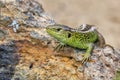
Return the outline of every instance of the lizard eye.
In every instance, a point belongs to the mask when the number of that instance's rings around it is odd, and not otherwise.
[[[72,37],[71,36],[71,33],[68,33],[68,38]]]
[[[57,31],[60,31],[61,29],[62,28],[58,28]]]

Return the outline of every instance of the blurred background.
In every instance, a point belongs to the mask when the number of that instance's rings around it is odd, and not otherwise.
[[[120,0],[38,0],[43,6],[43,7],[47,13],[51,15],[55,20],[58,23],[67,25],[71,27],[76,27],[80,26],[80,25],[85,23],[95,25],[98,27],[98,31],[105,37],[106,42],[116,48],[120,48]]]

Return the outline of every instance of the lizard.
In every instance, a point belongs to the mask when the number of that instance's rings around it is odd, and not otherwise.
[[[66,45],[76,48],[81,49],[85,49],[86,51],[84,55],[83,56],[82,63],[83,63],[87,62],[90,58],[91,54],[92,51],[95,46],[95,43],[98,42],[99,42],[99,46],[102,47],[104,47],[105,43],[104,37],[98,32],[95,26],[86,24],[81,25],[78,29],[71,28],[65,25],[57,24],[53,24],[55,25],[50,25],[46,27],[46,30],[48,34],[55,38],[59,41],[60,41],[60,43],[55,49],[55,51],[58,47],[58,51],[63,47]]]

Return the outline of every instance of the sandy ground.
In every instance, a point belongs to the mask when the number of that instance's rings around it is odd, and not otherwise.
[[[120,0],[41,0],[38,1],[42,3],[45,10],[47,12],[54,18],[57,23],[63,24],[67,25],[71,27],[77,27],[82,24],[84,23],[96,25],[98,28],[99,32],[101,32],[105,38],[106,42],[111,45],[117,48],[119,48],[120,46]]]

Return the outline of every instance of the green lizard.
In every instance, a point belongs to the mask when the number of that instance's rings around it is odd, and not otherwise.
[[[100,33],[98,33],[98,32],[94,26],[85,24],[80,26],[80,28],[76,29],[71,28],[67,26],[58,24],[54,24],[56,25],[51,25],[47,26],[46,30],[48,34],[49,34],[55,38],[62,43],[63,44],[61,44],[55,48],[60,48],[58,49],[62,48],[62,46],[66,45],[77,48],[82,49],[86,49],[86,52],[83,56],[82,63],[87,62],[89,59],[92,51],[94,47],[95,41],[96,43],[99,39],[100,40],[100,44],[104,44],[105,44],[105,43],[104,39]],[[102,46],[104,45],[100,45]]]

